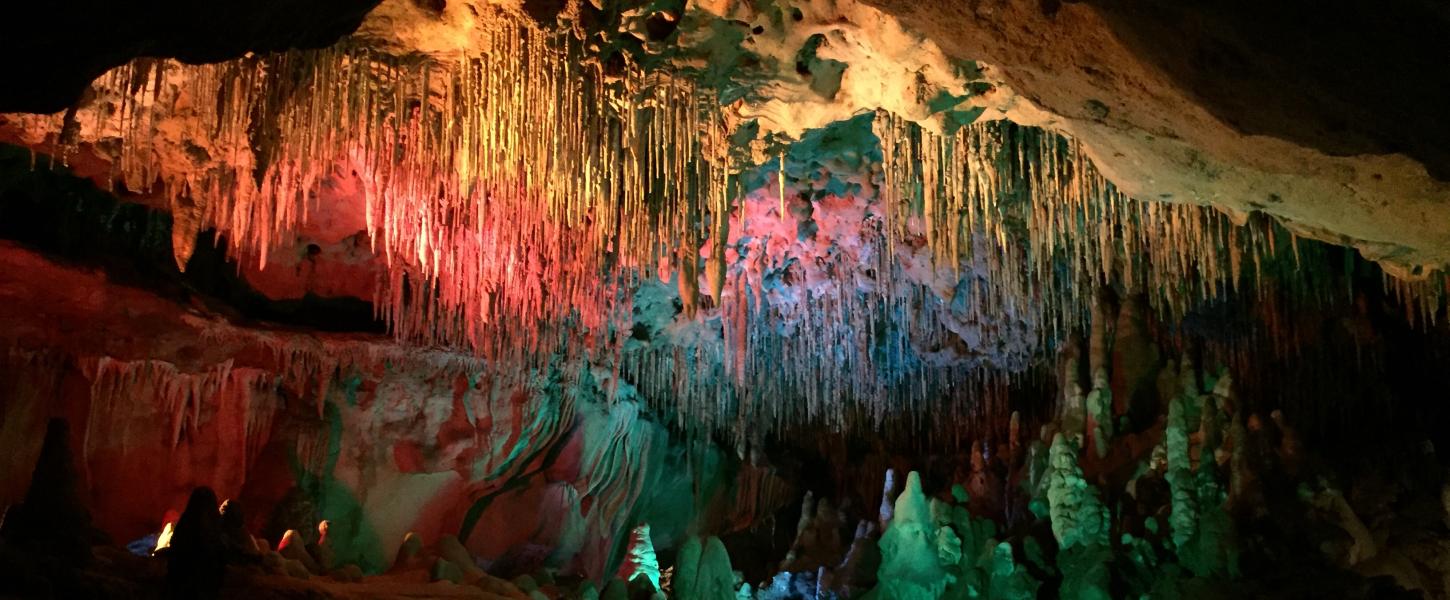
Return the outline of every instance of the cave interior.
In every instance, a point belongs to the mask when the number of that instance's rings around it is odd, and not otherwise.
[[[1450,598],[1450,67],[1450,8],[1436,0],[1178,3],[1137,0],[57,0],[6,7],[0,36],[0,598],[828,599]]]

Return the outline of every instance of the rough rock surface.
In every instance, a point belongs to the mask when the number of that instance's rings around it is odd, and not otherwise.
[[[1105,176],[1134,198],[1210,204],[1238,214],[1263,209],[1307,236],[1352,246],[1409,276],[1450,263],[1450,187],[1443,142],[1447,137],[1443,106],[1450,88],[1446,69],[1436,66],[1450,22],[1442,6],[1413,1],[1370,5],[1346,2],[1265,6],[1243,2],[1211,11],[1131,1],[1070,3],[1018,0],[959,2],[867,0],[940,45],[948,55],[990,64],[989,76],[1002,83],[988,103],[1013,121],[1058,129],[1081,141]]]
[[[1350,289],[1352,309],[1327,315],[1307,341],[1278,321],[1239,337],[1223,322],[1158,323],[1143,299],[1128,299],[1118,319],[1112,372],[1100,374],[1102,331],[1092,335],[1093,410],[1052,426],[1091,431],[1096,453],[1056,444],[1046,486],[1000,487],[1023,463],[1015,417],[1009,446],[977,436],[982,414],[936,412],[933,398],[841,410],[844,393],[910,385],[914,366],[990,366],[1028,375],[1047,325],[1002,307],[968,309],[973,284],[992,289],[991,251],[952,267],[936,264],[920,222],[902,227],[911,243],[878,246],[880,160],[850,141],[816,134],[881,107],[937,131],[959,119],[1005,118],[1071,134],[1109,179],[1138,199],[1212,205],[1239,217],[1263,210],[1304,235],[1349,244],[1407,276],[1450,263],[1444,92],[1434,46],[1446,28],[1443,8],[1402,1],[1371,15],[1339,7],[1236,7],[1207,18],[1132,2],[813,0],[791,7],[724,0],[692,3],[681,23],[679,65],[748,89],[727,102],[728,120],[787,138],[749,147],[755,164],[708,238],[682,252],[689,266],[634,287],[623,365],[572,349],[524,368],[387,338],[373,302],[418,287],[384,279],[383,252],[368,243],[367,186],[348,161],[324,165],[310,214],[275,231],[269,245],[213,248],[189,187],[201,173],[247,176],[268,158],[252,135],[213,135],[182,69],[170,70],[153,130],[143,131],[159,167],[132,171],[149,191],[115,187],[125,204],[81,215],[105,225],[51,229],[32,212],[1,210],[0,255],[0,479],[0,507],[23,498],[47,418],[69,419],[85,495],[99,528],[122,540],[149,532],[199,484],[247,503],[250,530],[311,530],[319,518],[331,521],[326,549],[339,562],[376,572],[400,562],[404,578],[482,580],[476,557],[538,598],[559,589],[540,575],[556,567],[600,580],[626,554],[629,528],[640,526],[664,563],[683,541],[693,574],[675,570],[676,584],[723,598],[735,584],[724,541],[692,537],[769,528],[800,482],[785,481],[761,458],[774,442],[755,425],[813,419],[789,454],[822,455],[835,472],[798,471],[847,489],[909,460],[883,451],[882,412],[933,416],[922,443],[979,449],[957,503],[1019,525],[1031,511],[1020,491],[1037,492],[1062,546],[1100,550],[1107,535],[1141,526],[1114,522],[1097,502],[1122,501],[1116,486],[1139,476],[1147,508],[1156,477],[1169,494],[1176,559],[1198,576],[1233,568],[1221,494],[1249,495],[1205,466],[1224,461],[1257,426],[1235,423],[1233,448],[1216,447],[1229,414],[1227,393],[1203,402],[1201,425],[1180,400],[1164,427],[1132,422],[1165,347],[1219,344],[1253,376],[1329,382],[1297,394],[1309,398],[1341,380],[1299,366],[1329,338],[1350,349],[1376,387],[1360,401],[1301,406],[1304,422],[1358,424],[1363,414],[1392,415],[1379,404],[1396,368],[1414,371],[1437,357],[1407,345],[1393,355],[1380,310],[1393,304],[1356,283],[1354,258],[1325,288]],[[5,67],[36,84],[0,91],[0,110],[60,110],[98,71],[139,54],[209,62],[256,50],[322,46],[355,27],[370,3],[333,1],[281,18],[273,1],[203,13],[168,7],[75,7],[78,18],[11,21],[44,25],[0,41]],[[883,588],[938,590],[948,576],[981,582],[988,565],[998,597],[1030,597],[1042,558],[1014,532],[1000,543],[963,518],[944,529],[942,495],[914,472],[893,510],[874,480],[840,514],[884,501]],[[521,10],[544,22],[567,9],[619,20],[642,47],[659,42],[661,5],[609,16],[582,3],[389,0],[368,16],[353,41],[396,55],[418,52],[438,60],[478,49],[493,10]],[[787,583],[828,588],[833,564],[844,586],[875,572],[872,528],[861,526],[849,557],[838,557],[844,520],[826,514],[800,532],[800,547],[817,549]],[[0,138],[45,155],[68,133],[63,117],[0,115]],[[63,158],[81,176],[110,186],[119,167],[115,132],[105,131]],[[133,227],[135,203],[155,209],[166,276],[157,284],[152,244],[109,246],[89,238]],[[1315,495],[1365,539],[1389,505],[1324,488]],[[1398,547],[1439,557],[1439,544],[1407,538],[1347,548],[1347,566],[1380,575]],[[900,336],[890,310],[940,331],[939,341],[877,359]],[[928,291],[911,302],[852,307],[884,286],[881,265],[900,268],[900,283]],[[713,443],[711,425],[742,431],[732,457],[710,442],[682,448],[681,430]],[[1279,420],[1288,470],[1318,468],[1298,455],[1297,439]],[[106,254],[104,265],[32,243],[39,238]],[[82,124],[125,102],[81,95]],[[1001,413],[1009,392],[971,396],[968,410]],[[56,53],[50,28],[68,26],[86,43]],[[1208,374],[1186,362],[1162,370],[1174,384]],[[1118,549],[1128,556],[1160,538],[1137,529]],[[1167,438],[1164,476],[1148,457],[1155,436]],[[80,199],[52,188],[34,196],[60,208]],[[1076,590],[1097,586],[1104,567],[1077,575]],[[17,59],[13,42],[41,46],[42,56]],[[972,110],[951,117],[936,104],[943,96]],[[738,72],[708,73],[721,57],[740,61]],[[1102,429],[1112,400],[1125,430]],[[11,169],[0,182],[30,185],[25,169]],[[1266,335],[1284,355],[1252,352]],[[1060,376],[1063,389],[1082,384],[1073,367]],[[1333,53],[1304,30],[1346,44]],[[1265,286],[1254,300],[1271,306],[1278,290]],[[1388,24],[1415,24],[1401,39]],[[1262,394],[1247,402],[1296,402]],[[646,382],[646,365],[669,377]],[[669,583],[656,563],[652,586]],[[775,310],[758,321],[746,308]],[[1075,564],[1102,564],[1088,551]]]
[[[678,456],[663,428],[640,415],[635,401],[621,397],[608,406],[583,388],[564,394],[546,381],[490,372],[481,361],[455,354],[404,348],[383,337],[305,333],[287,329],[241,327],[147,291],[108,281],[106,273],[58,263],[7,241],[0,248],[0,342],[8,347],[1,386],[4,443],[15,452],[6,462],[0,504],[22,499],[48,416],[63,416],[76,425],[77,466],[98,527],[116,539],[132,539],[157,529],[167,508],[179,508],[195,485],[211,486],[224,498],[242,498],[257,532],[296,489],[312,499],[313,518],[331,520],[329,543],[340,561],[376,572],[393,561],[392,553],[410,530],[429,540],[462,530],[472,552],[494,561],[511,548],[532,545],[551,548],[547,563],[596,572],[615,559],[616,545],[628,534],[627,514],[657,518],[671,544],[681,535],[696,506],[720,519],[709,500],[689,501],[690,471],[665,467]],[[43,288],[26,283],[38,275],[49,283]]]
[[[305,2],[233,0],[199,3],[175,1],[119,0],[60,0],[53,2],[30,2],[6,8],[11,11],[0,25],[0,73],[8,80],[25,84],[4,86],[0,93],[0,111],[53,112],[63,110],[75,102],[92,79],[106,71],[136,57],[174,57],[187,62],[211,62],[233,58],[248,52],[324,47],[354,30],[379,0],[329,0]]]

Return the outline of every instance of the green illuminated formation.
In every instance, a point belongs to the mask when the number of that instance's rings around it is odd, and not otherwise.
[[[883,533],[879,542],[882,559],[878,574],[879,586],[874,592],[877,598],[898,598],[904,600],[931,599],[940,597],[948,582],[937,544],[937,530],[927,498],[923,495],[919,473],[912,471],[907,477],[903,490],[896,500],[890,524]]]
[[[659,563],[656,556],[648,524],[643,524],[634,528],[630,535],[629,549],[620,573],[622,578],[626,581],[633,582],[641,578],[645,578],[654,589],[659,589],[661,572]]]
[[[722,542],[717,537],[709,537],[702,542],[699,537],[691,537],[680,548],[676,561],[675,573],[672,581],[677,598],[697,598],[701,600],[734,600],[737,594],[734,573],[731,568],[730,558]]]

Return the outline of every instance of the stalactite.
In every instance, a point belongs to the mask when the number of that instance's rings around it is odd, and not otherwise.
[[[709,166],[729,149],[719,130],[712,108],[686,80],[630,67],[622,76],[606,76],[572,32],[546,32],[514,18],[500,17],[487,46],[457,63],[388,55],[346,42],[330,49],[261,55],[213,65],[188,65],[166,60],[139,60],[110,71],[93,85],[100,101],[80,119],[74,144],[110,145],[116,180],[131,190],[164,193],[175,219],[174,244],[178,266],[184,268],[197,231],[213,227],[237,256],[254,256],[265,267],[271,252],[309,217],[319,185],[337,170],[352,169],[366,181],[365,215],[372,246],[387,259],[390,275],[375,304],[400,338],[471,349],[485,356],[507,358],[553,349],[566,328],[603,332],[628,316],[627,296],[617,292],[633,270],[652,270],[680,242],[697,238],[706,205],[717,223],[727,221],[726,169]],[[588,339],[607,344],[610,337],[596,333]]]
[[[155,397],[169,418],[169,441],[174,448],[187,432],[200,426],[200,416],[203,405],[214,400],[230,377],[232,362],[228,361],[198,373],[180,372],[175,365],[160,361],[117,361],[105,356],[86,364],[86,375],[91,381],[91,410],[83,445],[87,451],[81,458],[88,459],[93,438],[118,436],[123,453],[128,442],[125,429],[119,432],[108,430],[112,423],[129,423],[134,410],[151,410],[152,402],[138,403],[135,398]]]
[[[859,190],[800,200],[810,183],[791,180],[785,151],[775,157],[775,180],[746,191],[718,98],[680,74],[628,64],[608,71],[572,31],[547,31],[525,21],[499,16],[482,46],[456,60],[392,55],[348,41],[324,50],[279,52],[203,66],[145,58],[117,68],[94,82],[94,102],[49,124],[62,159],[82,143],[110,155],[117,185],[164,196],[173,217],[174,257],[183,268],[199,230],[215,229],[232,255],[254,257],[263,266],[315,212],[319,185],[338,174],[355,172],[363,183],[362,210],[369,242],[388,266],[373,305],[398,338],[424,346],[468,350],[498,368],[539,369],[557,352],[604,361],[685,427],[726,428],[742,448],[748,431],[764,436],[801,423],[877,429],[930,414],[951,415],[947,422],[989,423],[1005,414],[1005,381],[1027,371],[1032,354],[1089,325],[1097,290],[1113,288],[1145,298],[1149,307],[1170,318],[1228,294],[1258,293],[1279,252],[1299,261],[1302,244],[1266,218],[1239,224],[1209,207],[1129,199],[1101,176],[1072,139],[1008,123],[976,123],[942,136],[883,111],[873,121],[881,162],[867,161]],[[631,301],[641,281],[673,273],[685,321],[705,320],[718,331],[693,348],[663,343],[621,353],[632,326]],[[773,254],[758,230],[782,225],[779,244],[800,236],[799,203],[817,211],[860,211],[859,247],[804,257]],[[323,409],[329,385],[353,360],[308,355],[290,363],[282,384]],[[1385,281],[1416,319],[1434,320],[1445,290],[1442,276]]]
[[[937,135],[897,116],[880,112],[875,128],[883,150],[882,202],[898,238],[910,237],[918,224],[936,263],[956,268],[973,259],[974,239],[986,239],[995,306],[1034,304],[1048,322],[1045,333],[1065,331],[1085,322],[1096,290],[1103,284],[1117,285],[1129,293],[1146,293],[1152,305],[1167,317],[1181,316],[1201,302],[1239,291],[1250,274],[1258,291],[1264,262],[1283,253],[1297,264],[1301,253],[1297,237],[1268,219],[1251,219],[1244,225],[1209,207],[1186,204],[1139,201],[1126,197],[1098,173],[1074,142],[1049,133],[1000,123],[977,123],[949,135]],[[1402,297],[1411,317],[1434,318],[1443,303],[1445,279],[1437,273],[1413,282],[1386,276],[1386,285]],[[1287,249],[1280,246],[1279,236],[1287,236]],[[1245,257],[1255,266],[1245,272]]]
[[[242,415],[241,455],[243,459],[244,471],[248,471],[256,462],[274,432],[275,418],[282,407],[276,391],[276,377],[263,370],[246,368],[242,369],[233,369],[222,394],[238,399],[237,411]]]
[[[272,438],[275,419],[281,408],[277,377],[268,371],[249,367],[234,367],[231,359],[191,373],[171,363],[158,360],[120,360],[102,357],[77,359],[82,373],[90,382],[89,399],[85,407],[80,462],[86,477],[93,485],[110,485],[116,473],[108,471],[92,471],[98,466],[109,469],[128,460],[144,460],[160,450],[170,463],[153,465],[158,469],[174,469],[158,480],[169,482],[168,476],[181,481],[214,486],[229,493],[236,492]],[[189,462],[188,457],[214,454],[214,461]]]

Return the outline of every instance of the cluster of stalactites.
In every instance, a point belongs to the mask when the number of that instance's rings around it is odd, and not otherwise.
[[[800,426],[817,426],[834,431],[879,431],[896,437],[926,431],[930,442],[958,443],[989,428],[997,428],[1009,411],[1009,387],[1024,376],[972,363],[960,365],[932,365],[910,360],[909,351],[895,357],[884,355],[882,348],[864,344],[873,338],[871,327],[837,335],[848,326],[803,329],[800,334],[780,335],[762,326],[750,328],[743,379],[735,379],[724,356],[726,348],[700,345],[687,346],[665,345],[621,354],[622,371],[655,406],[671,416],[680,431],[724,432],[742,453],[748,445]],[[854,313],[827,312],[820,317],[822,321]]]
[[[202,428],[206,419],[218,419],[218,414],[225,413],[228,426],[236,426],[239,456],[245,460],[240,466],[244,473],[256,460],[271,434],[272,416],[280,409],[276,395],[268,392],[276,388],[276,379],[260,369],[235,368],[229,360],[197,373],[184,372],[169,362],[154,360],[124,361],[100,357],[81,361],[85,374],[91,381],[90,404],[83,437],[83,459],[89,460],[95,447],[113,445],[123,450],[138,443],[127,436],[145,434],[133,430],[133,425],[160,416],[169,420],[166,440],[174,448]]]
[[[903,415],[952,414],[971,422],[993,411],[1007,380],[1000,373],[1024,371],[1026,355],[1087,324],[1096,290],[1115,285],[1128,294],[1144,293],[1166,315],[1181,315],[1205,301],[1253,285],[1262,272],[1262,262],[1299,246],[1276,241],[1286,232],[1264,219],[1237,226],[1224,214],[1204,206],[1132,201],[1105,181],[1070,139],[997,121],[970,125],[940,136],[883,111],[874,123],[882,154],[880,184],[870,196],[862,229],[872,265],[822,264],[833,281],[798,294],[787,307],[774,305],[750,266],[727,276],[717,297],[723,342],[719,348],[660,347],[660,351],[625,356],[625,370],[649,397],[670,399],[682,426],[698,423],[730,426],[743,440],[745,430],[773,432],[800,423],[879,429],[884,422]],[[956,298],[940,298],[939,282],[911,280],[902,263],[917,248],[923,248],[935,263],[932,273],[952,273]],[[970,323],[1004,343],[976,355],[940,352],[958,342],[950,324]],[[1041,336],[1038,345],[1005,343],[1021,336]],[[875,274],[865,286],[856,280],[858,271]]]
[[[650,275],[665,260],[693,269],[703,231],[726,204],[726,149],[718,111],[687,80],[633,67],[606,73],[570,32],[555,33],[505,19],[496,23],[491,45],[457,63],[393,56],[346,44],[323,50],[276,53],[205,66],[139,59],[96,80],[92,107],[57,118],[61,152],[84,142],[112,155],[113,179],[131,190],[165,194],[175,218],[174,250],[183,269],[198,230],[216,229],[236,256],[255,256],[263,265],[305,223],[326,178],[350,170],[364,181],[366,232],[390,268],[375,300],[379,312],[402,339],[475,350],[484,355],[549,353],[565,326],[592,331],[594,340],[629,313],[625,288],[633,277]]]
[[[1098,173],[1076,142],[1048,132],[1002,123],[979,123],[963,127],[949,135],[937,135],[899,117],[881,112],[875,127],[882,144],[884,181],[881,189],[897,239],[909,239],[916,224],[939,267],[958,268],[968,260],[987,265],[995,306],[1028,308],[1047,317],[1044,335],[1056,335],[1082,326],[1088,314],[1094,290],[1112,284],[1129,293],[1146,292],[1155,307],[1168,316],[1180,316],[1205,300],[1234,292],[1251,282],[1256,293],[1265,261],[1284,251],[1298,255],[1298,240],[1289,234],[1290,248],[1276,247],[1276,239],[1288,232],[1268,219],[1252,219],[1242,226],[1212,207],[1178,203],[1137,201],[1124,195]],[[988,256],[972,256],[984,246],[973,240],[987,240]]]
[[[1399,279],[1386,273],[1383,277],[1385,291],[1403,306],[1406,319],[1412,323],[1433,325],[1437,323],[1441,313],[1446,307],[1446,301],[1450,294],[1450,276],[1437,270],[1420,279],[1411,280]]]
[[[184,264],[198,231],[211,228],[223,234],[233,254],[267,261],[307,220],[323,181],[344,169],[363,180],[366,232],[389,268],[374,304],[399,337],[538,367],[559,349],[614,345],[630,327],[629,291],[639,278],[676,273],[683,313],[694,318],[704,279],[720,321],[720,347],[662,345],[622,358],[619,365],[651,399],[671,403],[681,421],[743,432],[802,423],[874,428],[898,415],[951,414],[979,420],[1005,397],[1001,371],[1021,371],[1033,347],[927,354],[957,344],[947,321],[995,324],[981,329],[985,338],[1011,339],[1017,328],[1048,341],[1083,324],[1094,290],[1108,284],[1146,293],[1160,311],[1181,315],[1195,303],[1235,289],[1277,252],[1274,225],[1238,226],[1208,207],[1129,200],[1099,175],[1069,139],[1009,124],[981,122],[941,136],[884,112],[875,121],[883,159],[864,230],[873,241],[872,265],[824,265],[840,285],[807,293],[793,306],[767,306],[759,282],[728,274],[725,259],[732,213],[746,214],[731,189],[729,142],[717,105],[684,79],[630,67],[606,72],[572,36],[501,20],[488,47],[457,63],[388,55],[344,43],[326,50],[285,52],[202,66],[155,60],[134,61],[99,78],[91,105],[60,118],[58,140],[113,153],[114,179],[130,189],[163,192],[171,205],[178,262]],[[918,246],[959,279],[956,298],[944,303],[930,281],[907,281],[899,257]],[[871,273],[866,289],[850,275],[857,270]],[[780,180],[781,217],[785,218],[785,182]],[[590,344],[566,344],[579,331]]]

